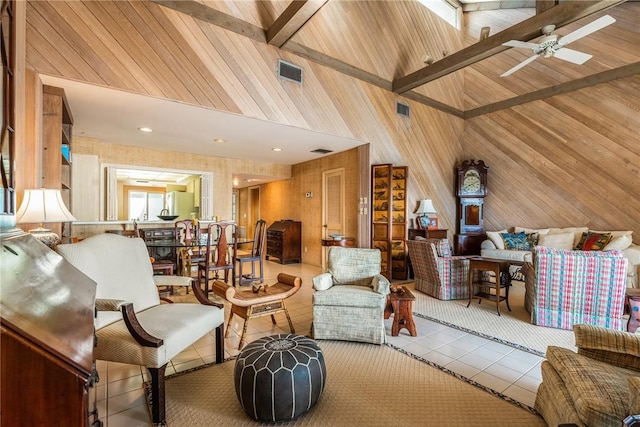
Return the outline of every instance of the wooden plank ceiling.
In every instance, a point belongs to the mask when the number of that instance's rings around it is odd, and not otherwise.
[[[615,7],[626,0],[564,2],[552,8],[554,1],[542,2],[537,15],[535,9],[505,9],[465,13],[463,32],[457,31],[416,1],[331,1],[319,0],[286,2],[280,1],[240,2],[151,0],[157,3],[281,48],[339,71],[460,117],[468,118],[538,99],[635,74],[640,72],[638,6]],[[556,34],[564,35],[607,13],[615,17],[617,23],[574,43],[571,48],[592,54],[595,58],[580,66],[556,59],[537,60],[527,68],[507,78],[499,78],[500,74],[531,55],[527,50],[506,48],[500,44],[511,39],[534,41],[539,37],[543,26],[552,23],[556,25]],[[483,97],[466,98],[455,89],[464,85],[465,78],[475,79],[481,76],[490,77]],[[493,35],[479,42],[480,27],[489,27]],[[427,53],[436,61],[427,67],[422,62]]]

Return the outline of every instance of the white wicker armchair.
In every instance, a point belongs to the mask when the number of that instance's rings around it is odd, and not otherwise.
[[[380,250],[370,249],[331,247],[328,256],[328,272],[317,276],[313,280],[314,293],[313,298],[313,315],[312,336],[317,339],[329,339],[364,342],[378,344],[386,342],[384,323],[384,310],[391,283],[380,274],[381,260]]]

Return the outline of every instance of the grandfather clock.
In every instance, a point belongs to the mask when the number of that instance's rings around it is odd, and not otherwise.
[[[454,243],[454,250],[456,255],[479,255],[481,243],[486,237],[483,220],[484,214],[483,209],[484,199],[487,194],[487,167],[481,159],[476,163],[473,159],[464,161],[457,169],[456,180],[456,195],[458,199],[457,212],[457,232]]]

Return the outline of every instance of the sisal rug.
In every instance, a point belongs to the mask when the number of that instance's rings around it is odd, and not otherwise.
[[[416,297],[413,308],[414,315],[471,333],[543,356],[549,345],[559,346],[575,350],[575,340],[573,331],[538,326],[530,324],[530,315],[524,307],[524,283],[519,281],[512,281],[509,297],[509,304],[511,308],[510,313],[503,301],[500,305],[501,316],[498,316],[495,302],[484,298],[480,304],[475,298],[467,309],[468,300],[456,300],[442,301],[418,291],[413,292]]]
[[[476,426],[545,426],[542,418],[525,409],[395,350],[386,346],[334,341],[318,341],[324,353],[327,370],[327,381],[322,398],[310,411],[293,421],[276,424],[287,426]],[[167,426],[243,426],[270,425],[255,421],[246,414],[240,405],[235,393],[233,378],[235,362],[231,359],[221,364],[193,370],[168,377],[166,383]]]

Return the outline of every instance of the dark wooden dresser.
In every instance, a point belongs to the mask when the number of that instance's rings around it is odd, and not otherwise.
[[[267,230],[267,249],[266,260],[270,257],[274,257],[279,259],[281,264],[292,263],[297,263],[301,262],[301,221],[281,220],[273,223]]]
[[[97,419],[96,412],[89,413],[89,388],[94,370],[93,350],[94,346],[94,313],[96,284],[65,261],[56,253],[28,234],[1,239],[0,258],[1,279],[0,290],[0,306],[1,320],[0,337],[1,357],[0,390],[2,398],[0,424],[7,426],[89,426],[92,418]]]

